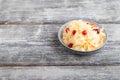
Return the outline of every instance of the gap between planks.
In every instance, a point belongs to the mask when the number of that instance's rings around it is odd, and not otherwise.
[[[23,64],[17,63],[13,63],[11,64],[0,64],[0,67],[17,67],[15,66],[20,67],[31,67],[35,66],[33,67],[37,66],[35,67],[40,66],[120,66],[118,62],[118,64],[111,64],[113,65],[109,64],[98,64],[100,65],[94,64],[86,64],[88,65],[84,64],[86,65],[82,64],[84,65],[74,64],[32,64],[34,63],[30,64],[31,63],[27,64]]]
[[[63,24],[67,22],[14,22],[2,21],[4,22],[0,22],[0,25],[37,25],[50,24]],[[119,22],[104,22],[100,23],[102,22],[96,22],[99,24],[120,24]]]
[[[12,68],[17,67],[71,67],[69,66],[74,67],[109,67],[107,66],[112,67],[120,67],[119,65],[109,65],[103,66],[105,65],[97,66],[93,66],[87,65],[89,66],[85,66],[79,65],[81,66],[77,65],[9,65],[5,66],[0,66],[0,68],[3,68],[14,67]]]
[[[22,68],[34,68],[45,67],[49,67],[47,68],[52,67],[56,67],[61,68],[59,67],[63,68],[61,67],[67,67],[65,68],[70,67],[76,67],[76,69],[79,68],[83,68],[81,67],[86,68],[94,68],[95,67],[100,68],[104,68],[102,67],[107,68],[120,68],[120,66],[1,66],[0,69],[3,68],[10,69],[8,68],[12,69],[10,68],[17,68],[15,69],[19,68],[17,69]]]

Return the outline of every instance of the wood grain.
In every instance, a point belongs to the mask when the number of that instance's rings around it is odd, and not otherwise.
[[[99,24],[102,26],[106,29],[108,36],[108,40],[105,46],[100,50],[93,53],[98,53],[93,55],[85,56],[75,55],[75,53],[69,51],[64,48],[59,42],[57,37],[57,33],[59,29],[62,24],[46,24],[44,25],[0,25],[0,66],[9,65],[32,65],[73,65],[96,65],[101,65],[99,66],[106,65],[120,65],[120,36],[119,38],[120,31],[120,27],[119,29],[120,24]]]
[[[25,80],[119,80],[120,72],[120,67],[118,66],[103,66],[97,67],[93,66],[89,67],[91,66],[83,66],[85,67],[77,66],[68,66],[70,67],[66,66],[60,67],[61,66],[55,67],[51,66],[53,67],[18,67],[10,68],[12,67],[4,68],[0,68],[0,79],[3,80],[22,80],[20,79]]]
[[[80,80],[120,80],[119,75],[120,77],[120,35],[119,37],[120,31],[120,27],[119,29],[120,23],[120,1],[118,0],[0,0],[0,80]],[[75,53],[67,50],[60,44],[58,40],[57,35],[59,29],[62,24],[73,19],[85,19],[95,21],[97,22],[106,29],[108,36],[108,40],[106,44],[103,48],[98,51],[92,53],[97,53],[92,55],[84,56],[78,55]]]
[[[43,23],[63,23],[67,21],[69,21],[75,19],[88,19],[93,20],[100,23],[120,23],[120,7],[119,0],[84,0],[33,0],[0,0],[0,22],[2,23],[6,23],[15,22],[22,23],[26,22],[28,23],[32,22]]]

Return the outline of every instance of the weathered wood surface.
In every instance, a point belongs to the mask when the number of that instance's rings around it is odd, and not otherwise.
[[[81,67],[83,66],[68,66],[70,67],[66,66],[62,67],[58,66],[59,67],[55,67],[51,66],[53,67],[20,67],[8,68],[10,67],[6,68],[0,68],[0,80],[22,80],[20,79],[25,80],[120,80],[119,75],[120,77],[120,66],[101,66],[97,67],[93,66],[91,67],[85,66]]]
[[[17,22],[24,23],[29,22],[46,23],[61,23],[75,19],[89,19],[94,20],[100,23],[120,23],[120,7],[119,0],[0,0],[0,19],[1,23],[8,22]]]
[[[120,77],[120,38],[119,33],[120,35],[120,13],[120,0],[0,0],[0,80],[49,80],[86,80],[120,80],[119,75]],[[95,21],[99,23],[106,29],[108,36],[108,40],[105,46],[100,50],[93,53],[98,53],[96,54],[85,56],[75,55],[75,54],[66,50],[59,42],[57,37],[57,33],[59,29],[62,24],[73,19],[86,19]],[[5,67],[8,66],[10,67]],[[15,67],[18,66],[20,67]]]
[[[120,65],[120,36],[119,38],[120,31],[120,27],[119,29],[120,24],[99,24],[102,26],[106,29],[108,36],[108,40],[105,46],[100,50],[94,53],[98,53],[96,54],[95,54],[87,56],[74,55],[74,53],[72,53],[66,50],[59,42],[57,37],[57,33],[59,29],[62,24],[48,24],[44,25],[1,25],[0,28],[0,65]]]

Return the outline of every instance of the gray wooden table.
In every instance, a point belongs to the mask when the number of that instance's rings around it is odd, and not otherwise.
[[[0,80],[120,80],[120,0],[0,0]],[[57,33],[61,25],[62,25],[66,22],[75,19],[88,19],[95,21],[105,28],[108,34],[108,40],[106,44],[103,48],[96,52],[94,52],[98,54],[96,54],[85,56],[75,55],[75,54],[66,50],[65,49],[59,42],[57,37]]]

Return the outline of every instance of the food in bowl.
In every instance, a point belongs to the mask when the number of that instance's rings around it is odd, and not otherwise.
[[[106,38],[106,35],[103,28],[98,27],[96,24],[86,21],[80,20],[76,20],[69,22],[63,30],[62,33],[62,42],[69,48],[74,49],[72,50],[83,51],[91,51],[95,50],[99,48],[103,45]]]

